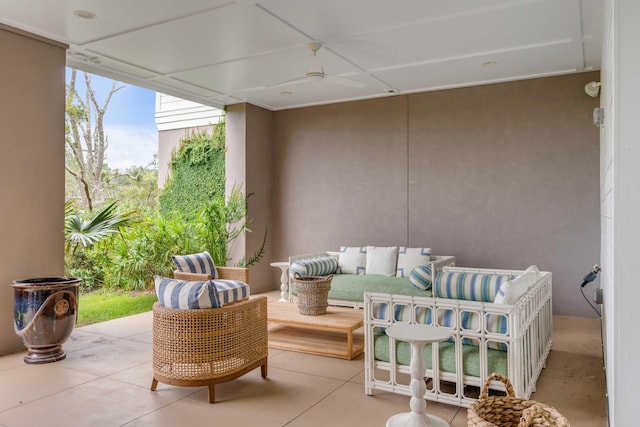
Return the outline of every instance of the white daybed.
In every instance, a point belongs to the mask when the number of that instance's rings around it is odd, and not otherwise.
[[[509,378],[514,387],[516,396],[527,399],[535,389],[536,382],[551,348],[552,320],[552,284],[550,272],[538,272],[537,279],[514,304],[500,304],[447,298],[410,296],[379,293],[366,293],[364,299],[365,345],[365,393],[371,396],[375,390],[382,390],[410,396],[409,352],[407,343],[396,342],[384,333],[385,328],[397,322],[424,323],[447,328],[453,338],[448,342],[429,344],[425,349],[427,389],[425,399],[467,407],[477,398],[477,387],[482,387],[485,379],[494,371],[501,372]],[[444,267],[442,273],[469,273],[506,275],[511,278],[517,277],[522,271],[476,269],[453,267]],[[504,390],[504,385],[497,381],[492,383],[491,389]],[[436,289],[433,295],[440,295]],[[397,351],[390,351],[397,345]]]

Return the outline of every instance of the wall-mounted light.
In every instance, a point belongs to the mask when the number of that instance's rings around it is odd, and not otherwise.
[[[590,96],[595,98],[599,95],[601,84],[600,82],[592,81],[588,83],[587,83],[584,88],[585,93]]]

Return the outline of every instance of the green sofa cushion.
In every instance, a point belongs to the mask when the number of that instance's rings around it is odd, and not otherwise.
[[[479,347],[470,345],[462,345],[463,359],[463,371],[465,375],[480,377]],[[440,359],[439,363],[441,371],[452,373],[456,372],[455,344],[451,342],[441,342],[439,345]],[[488,349],[488,373],[498,372],[506,377],[508,374],[508,353],[498,350]],[[380,361],[389,362],[389,337],[383,333],[374,333],[374,355],[375,359]],[[396,359],[398,364],[403,365],[409,365],[411,353],[409,342],[396,341]],[[424,357],[427,369],[431,369],[432,355],[432,351],[431,344],[426,344],[424,351]]]
[[[371,292],[429,297],[433,296],[431,290],[419,290],[413,287],[408,278],[383,276],[379,275],[334,274],[332,279],[330,291],[328,295],[329,299],[364,302],[364,292]],[[292,290],[292,294],[296,296],[295,287]]]

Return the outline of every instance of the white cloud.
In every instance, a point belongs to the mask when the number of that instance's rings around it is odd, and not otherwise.
[[[108,138],[108,146],[106,150],[105,163],[107,163],[111,169],[125,169],[132,166],[145,166],[152,162],[154,156],[158,151],[158,131],[155,129],[136,127],[105,127],[105,132]]]

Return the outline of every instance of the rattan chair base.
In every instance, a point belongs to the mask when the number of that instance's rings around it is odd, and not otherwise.
[[[152,352],[153,378],[150,390],[155,390],[158,382],[179,386],[207,386],[209,390],[209,399],[212,404],[215,400],[214,385],[235,379],[260,366],[264,378],[267,374],[268,341],[267,320],[267,298],[262,295],[218,308],[212,309],[177,309],[164,307],[156,302],[153,306],[153,341]]]
[[[215,385],[234,380],[259,367],[261,368],[261,375],[263,379],[267,379],[268,362],[268,358],[264,358],[251,365],[246,367],[240,371],[225,376],[208,379],[186,380],[169,378],[161,375],[155,374],[154,375],[150,389],[155,392],[159,383],[176,386],[192,387],[197,386],[208,386],[208,393],[209,403],[215,403]]]

